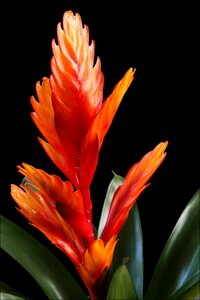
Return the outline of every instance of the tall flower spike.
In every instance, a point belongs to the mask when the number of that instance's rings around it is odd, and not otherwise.
[[[50,78],[44,77],[41,82],[36,82],[36,98],[32,95],[31,102],[33,109],[32,116],[33,120],[43,136],[39,141],[49,156],[66,177],[68,181],[62,181],[57,175],[50,175],[25,163],[18,167],[20,173],[26,177],[26,181],[18,187],[12,183],[11,188],[11,194],[18,206],[19,211],[37,228],[69,257],[74,264],[87,288],[92,300],[102,299],[106,296],[101,294],[106,273],[111,264],[115,247],[117,242],[116,238],[125,222],[132,207],[141,193],[148,185],[148,181],[165,158],[167,141],[159,144],[130,169],[122,185],[118,187],[113,197],[107,219],[99,238],[95,240],[92,222],[92,205],[90,197],[90,187],[98,160],[100,150],[105,136],[111,124],[123,97],[134,78],[135,69],[129,68],[104,102],[103,95],[104,78],[99,57],[94,61],[94,56],[95,45],[93,40],[89,43],[89,31],[87,26],[82,24],[81,16],[68,11],[63,14],[63,22],[58,24],[57,31],[57,41],[52,41],[53,56],[51,62],[51,73]]]
[[[158,144],[153,150],[149,152],[142,158],[140,162],[134,164],[129,171],[122,185],[119,186],[114,195],[111,204],[110,209],[106,223],[100,238],[106,242],[114,235],[118,235],[128,216],[130,210],[133,206],[139,196],[142,192],[148,185],[147,183],[150,178],[163,161],[166,155],[165,149],[166,149],[168,142],[166,141]]]
[[[78,189],[80,189],[83,196],[85,211],[88,219],[92,222],[91,210],[92,206],[89,189],[96,167],[100,150],[105,134],[109,128],[115,114],[122,99],[133,79],[134,75],[134,71],[130,68],[116,86],[111,94],[102,105],[103,97],[103,92],[104,78],[99,57],[94,65],[94,53],[95,45],[93,39],[89,45],[89,30],[85,24],[83,27],[81,17],[77,12],[74,16],[71,10],[64,13],[62,25],[58,23],[57,32],[57,44],[54,39],[52,42],[53,56],[51,62],[51,67],[52,73],[49,79],[44,77],[41,84],[39,81],[36,86],[36,90],[38,101],[32,96],[31,101],[33,109],[32,118],[46,140],[39,138],[40,142],[51,159],[73,184]]]

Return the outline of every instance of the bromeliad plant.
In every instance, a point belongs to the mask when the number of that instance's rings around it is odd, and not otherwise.
[[[43,136],[39,141],[50,158],[62,172],[66,179],[63,181],[59,176],[49,174],[24,162],[18,169],[23,176],[21,186],[11,184],[11,196],[17,204],[19,212],[23,215],[71,260],[89,294],[84,293],[82,288],[52,253],[22,229],[5,218],[1,216],[2,234],[2,248],[22,265],[34,277],[49,299],[89,299],[94,300],[115,299],[179,299],[186,294],[199,296],[199,266],[197,262],[199,255],[199,247],[197,226],[199,205],[199,192],[195,195],[186,208],[171,235],[161,256],[145,296],[143,292],[143,264],[142,233],[139,214],[136,201],[145,188],[149,185],[148,181],[166,157],[167,141],[161,142],[130,168],[125,178],[115,174],[108,188],[97,231],[92,220],[92,202],[90,188],[97,164],[100,150],[105,136],[123,97],[134,78],[135,69],[130,68],[114,88],[110,96],[104,100],[103,95],[104,78],[99,57],[94,64],[95,48],[94,41],[89,42],[89,31],[87,26],[82,24],[80,15],[67,10],[63,16],[63,22],[57,26],[57,44],[54,39],[52,43],[53,56],[51,62],[51,73],[50,78],[45,77],[36,84],[36,97],[31,97],[33,112],[31,117]],[[2,283],[2,298],[15,299],[27,298]],[[185,244],[186,239],[188,247]]]

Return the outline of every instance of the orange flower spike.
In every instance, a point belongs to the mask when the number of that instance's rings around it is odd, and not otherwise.
[[[161,164],[166,156],[166,152],[164,152],[168,144],[168,141],[160,143],[151,151],[146,154],[141,160],[141,161],[133,165],[129,171],[122,185],[118,187],[113,197],[111,204],[110,209],[106,223],[102,233],[101,232],[100,238],[106,242],[114,235],[118,235],[128,216],[130,210],[133,206],[137,199],[144,189],[148,186],[147,182]]]
[[[116,236],[113,236],[105,245],[102,239],[98,239],[93,242],[88,249],[85,250],[82,257],[82,263],[77,266],[77,269],[90,294],[92,300],[102,299],[102,294],[100,298],[97,294],[102,292],[101,287],[103,283],[106,274],[111,265],[116,244],[117,244]]]
[[[52,72],[49,83],[45,78],[40,87],[38,83],[37,90],[36,89],[39,105],[33,96],[31,101],[34,111],[32,115],[34,121],[46,140],[40,139],[40,141],[45,150],[52,160],[73,184],[78,189],[80,189],[84,199],[85,211],[88,219],[92,222],[91,217],[91,209],[92,207],[89,188],[96,168],[99,152],[105,135],[110,125],[120,103],[133,78],[134,71],[131,68],[116,86],[112,93],[102,105],[103,95],[104,76],[101,70],[101,63],[99,58],[94,62],[94,57],[95,45],[93,39],[89,45],[89,31],[86,25],[83,26],[81,18],[77,12],[75,15],[70,11],[64,12],[62,26],[58,23],[57,32],[57,44],[54,39],[52,43],[53,57],[51,61],[51,66]]]

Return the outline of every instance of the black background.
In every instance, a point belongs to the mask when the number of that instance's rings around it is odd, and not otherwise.
[[[22,177],[17,173],[16,165],[26,162],[49,173],[61,174],[47,156],[37,140],[37,135],[41,136],[31,119],[30,114],[32,110],[29,99],[35,92],[35,83],[44,76],[50,76],[51,42],[56,36],[56,25],[62,20],[63,12],[70,9],[81,14],[83,23],[89,25],[90,37],[96,42],[96,55],[100,57],[105,78],[104,99],[110,94],[115,85],[130,67],[136,68],[135,78],[124,97],[112,124],[105,138],[91,189],[94,209],[92,214],[97,225],[107,187],[112,177],[112,170],[124,177],[130,167],[146,153],[154,148],[159,142],[168,140],[167,157],[151,179],[151,184],[138,199],[144,238],[144,272],[146,289],[156,263],[166,242],[182,211],[199,187],[199,87],[197,61],[198,24],[197,9],[192,3],[177,5],[167,2],[161,4],[138,1],[88,1],[38,0],[25,2],[21,0],[12,3],[8,2],[1,8],[2,20],[2,64],[1,135],[1,156],[0,189],[1,213],[25,229],[40,240],[56,254],[66,266],[73,269],[68,259],[22,217],[15,208],[15,204],[10,195],[10,183],[20,184]],[[1,251],[1,272],[2,280],[33,299],[46,299],[30,275],[5,253]]]

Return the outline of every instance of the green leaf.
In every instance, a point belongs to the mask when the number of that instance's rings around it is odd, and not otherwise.
[[[23,295],[3,282],[0,282],[0,299],[3,300],[28,300],[28,298]]]
[[[128,270],[130,274],[136,290],[137,291],[138,299],[143,299],[143,242],[141,225],[138,207],[136,203],[131,210],[129,216],[120,233],[118,237],[119,241],[116,247],[113,260],[110,271],[111,275],[115,271],[118,266],[122,264],[123,260],[127,258],[127,263],[126,263]]]
[[[124,179],[124,178],[118,175],[113,172],[114,174],[114,176],[109,185],[108,188],[104,202],[101,215],[100,218],[100,220],[98,228],[98,236],[99,238],[105,226],[109,211],[112,199],[113,199],[113,196],[117,188],[123,183]]]
[[[95,239],[97,239],[97,237],[98,233],[96,228],[94,224],[93,225],[93,230]]]
[[[28,186],[33,192],[37,192],[37,191],[32,182],[26,177],[24,177],[21,183],[22,184]]]
[[[180,217],[169,238],[159,259],[151,280],[144,299],[169,299],[181,288],[196,274],[200,271],[200,217],[200,190],[198,190],[187,205]]]
[[[126,266],[127,265],[122,264],[122,265],[118,267],[114,274],[110,284],[106,300],[120,300],[124,299],[127,300],[131,299],[130,300],[138,299],[128,270]]]
[[[29,272],[39,285],[48,297],[50,299],[87,299],[87,296],[83,292],[81,288],[72,275],[68,272],[57,258],[43,245],[36,239],[34,238],[28,233],[17,225],[11,221],[2,216],[1,217],[1,248],[6,252]]]
[[[195,274],[190,280],[179,289],[175,292],[175,293],[171,298],[172,300],[176,300],[180,299],[184,294],[185,296],[185,293],[191,289],[199,282],[200,282],[200,272],[199,272]],[[199,297],[200,295],[200,288],[199,290]]]
[[[183,294],[178,298],[176,299],[181,300],[199,300],[200,298],[200,281],[198,282],[191,287]]]
[[[122,263],[126,258],[127,262],[126,264],[130,274],[137,293],[139,299],[142,299],[143,295],[143,242],[141,225],[139,213],[138,208],[136,203],[131,210],[129,216],[120,233],[118,237],[119,241],[116,247],[113,260],[111,267],[109,271],[109,278],[111,278],[116,270]],[[99,237],[105,225],[108,214],[113,196],[118,187],[124,182],[124,178],[114,173],[113,179],[111,181],[109,185],[105,199],[101,216],[99,226],[98,233]]]

